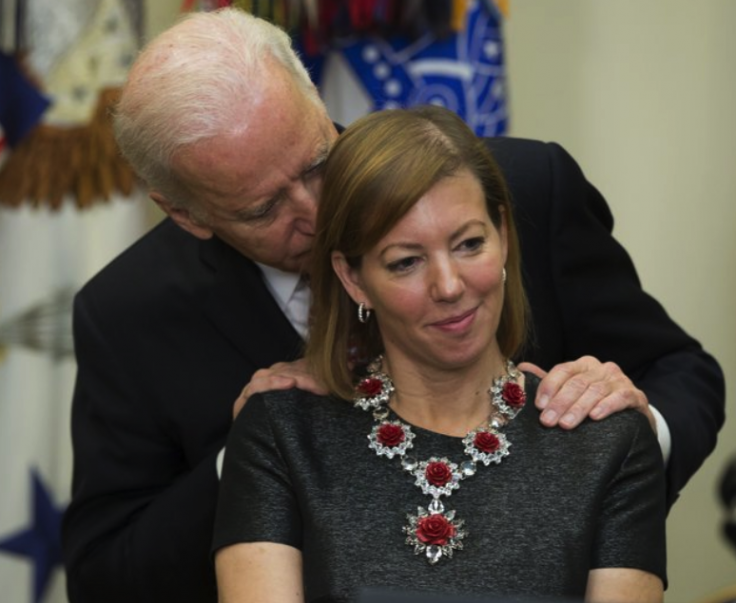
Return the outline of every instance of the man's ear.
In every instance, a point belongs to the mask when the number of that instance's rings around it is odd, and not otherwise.
[[[346,291],[353,301],[357,304],[364,303],[370,309],[371,305],[362,285],[359,271],[349,265],[343,253],[338,251],[334,251],[331,256],[332,264],[333,269],[337,275]]]
[[[208,227],[193,217],[191,213],[188,209],[177,206],[173,204],[161,194],[156,192],[151,192],[149,196],[167,216],[168,216],[180,227],[199,239],[206,240],[213,236],[213,231]]]

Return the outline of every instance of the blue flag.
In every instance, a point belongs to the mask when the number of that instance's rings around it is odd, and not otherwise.
[[[38,123],[50,103],[25,77],[19,70],[15,59],[0,52],[0,124],[9,145],[14,146]]]
[[[412,106],[419,104],[437,104],[451,109],[464,119],[479,136],[494,136],[506,133],[508,124],[501,12],[491,2],[472,2],[468,8],[462,30],[441,39],[429,32],[416,40],[404,36],[388,37],[361,36],[337,42],[337,51],[341,53],[368,95],[372,104],[371,110]],[[319,87],[322,70],[320,58],[305,56],[305,62]]]

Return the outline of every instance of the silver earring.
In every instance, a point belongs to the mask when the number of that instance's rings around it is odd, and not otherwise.
[[[364,324],[368,322],[371,314],[371,310],[366,308],[364,301],[359,303],[357,311],[359,323],[360,322]]]
[[[502,280],[505,285],[507,278],[507,273],[505,267],[502,270]]]

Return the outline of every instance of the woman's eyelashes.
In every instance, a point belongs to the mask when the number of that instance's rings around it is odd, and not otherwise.
[[[399,273],[406,272],[410,270],[418,264],[419,260],[419,256],[409,256],[389,262],[386,267],[389,271],[393,273]]]
[[[475,236],[463,240],[457,247],[458,250],[463,251],[473,252],[478,251],[483,248],[483,247],[487,239],[483,236]]]
[[[387,262],[386,267],[389,272],[398,274],[410,271],[418,265],[422,261],[422,257],[417,255],[412,255],[392,260]],[[465,254],[473,254],[479,252],[484,248],[486,241],[486,236],[475,236],[466,238],[454,247],[453,251]]]

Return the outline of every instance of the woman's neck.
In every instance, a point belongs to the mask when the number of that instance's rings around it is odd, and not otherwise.
[[[499,352],[489,355],[468,366],[451,370],[446,370],[404,361],[400,358],[384,358],[384,369],[394,381],[395,391],[391,398],[390,407],[403,419],[413,425],[450,436],[462,437],[488,419],[491,410],[490,397],[488,391],[494,379],[504,374],[507,367]]]

